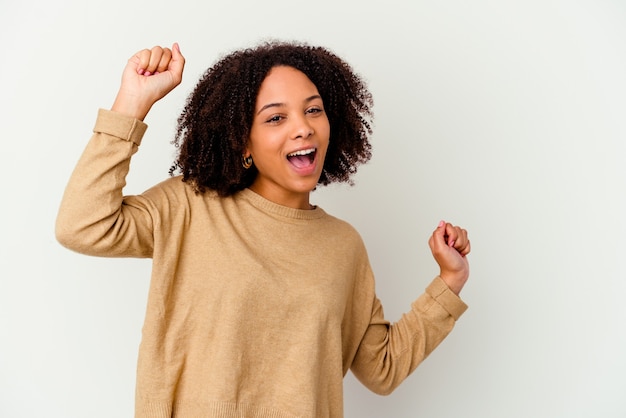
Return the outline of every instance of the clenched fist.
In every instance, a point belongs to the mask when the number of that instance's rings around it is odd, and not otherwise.
[[[434,258],[440,268],[440,276],[453,292],[458,295],[469,277],[469,264],[466,256],[470,253],[471,247],[466,230],[448,223],[441,221],[433,233],[429,240],[429,245]]]
[[[145,49],[137,52],[129,59],[123,72],[121,85],[111,110],[118,112],[143,120],[153,105],[181,83],[185,60],[180,51],[179,45],[175,43],[171,49],[156,46],[151,49]]]

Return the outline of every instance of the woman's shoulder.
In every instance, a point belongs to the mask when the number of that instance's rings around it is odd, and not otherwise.
[[[189,204],[202,201],[208,198],[217,198],[217,193],[211,190],[208,190],[202,193],[198,192],[191,183],[184,181],[182,175],[169,177],[151,187],[141,195],[156,203],[166,201],[171,204],[173,202],[186,202]]]
[[[363,244],[363,240],[361,235],[357,229],[353,225],[347,221],[338,217],[325,212],[325,216],[323,218],[326,228],[330,231],[332,231],[332,235],[337,236],[346,241],[350,240],[361,245]]]
[[[171,176],[157,183],[144,192],[144,194],[157,194],[159,193],[204,196],[210,196],[217,193],[211,190],[201,193],[196,191],[195,187],[189,182],[184,181],[182,175],[177,175],[175,176]]]

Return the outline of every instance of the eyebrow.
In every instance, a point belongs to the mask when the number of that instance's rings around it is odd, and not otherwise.
[[[257,113],[257,115],[264,111],[265,110],[272,107],[280,107],[285,106],[285,103],[278,102],[276,103],[270,103],[263,106]],[[316,99],[321,99],[321,95],[317,94],[309,97],[304,100],[305,104],[312,101]]]

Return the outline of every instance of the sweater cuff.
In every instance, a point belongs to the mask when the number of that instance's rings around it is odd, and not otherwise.
[[[453,292],[449,288],[443,280],[438,275],[426,289],[426,292],[452,316],[455,321],[467,310],[468,306]]]
[[[99,109],[97,118],[94,129],[94,133],[103,133],[128,141],[132,142],[138,146],[140,145],[143,136],[148,126],[144,122],[117,112],[103,109]]]

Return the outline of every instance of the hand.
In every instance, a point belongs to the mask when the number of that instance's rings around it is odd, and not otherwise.
[[[429,245],[432,253],[436,261],[440,267],[440,276],[452,291],[458,295],[463,287],[469,276],[469,264],[466,256],[469,254],[471,249],[470,242],[467,236],[467,231],[457,226],[441,221],[429,240]]]
[[[185,60],[180,51],[179,46],[175,43],[171,49],[157,46],[151,49],[145,49],[138,52],[129,59],[123,72],[121,86],[111,110],[119,112],[143,120],[153,105],[181,83]]]

